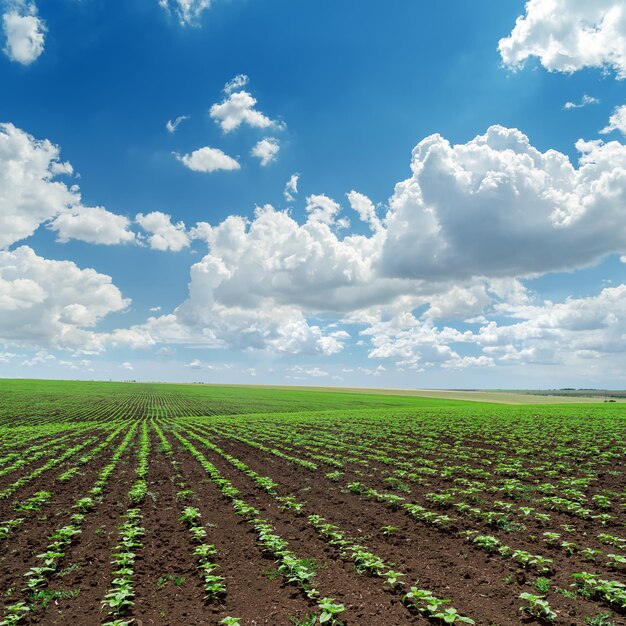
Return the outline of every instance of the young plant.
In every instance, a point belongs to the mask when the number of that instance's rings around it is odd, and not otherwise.
[[[551,622],[554,621],[557,615],[551,608],[547,600],[544,600],[545,596],[534,595],[526,592],[520,594],[519,598],[526,601],[527,605],[520,608],[520,610],[536,618]]]
[[[345,608],[343,604],[335,603],[333,598],[324,598],[319,601],[318,606],[320,608],[321,612],[319,619],[320,624],[325,624],[329,626],[339,626],[342,622],[339,621],[336,616],[343,612]]]

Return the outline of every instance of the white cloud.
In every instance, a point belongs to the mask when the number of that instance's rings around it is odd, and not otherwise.
[[[133,365],[129,362],[125,362],[120,365],[120,369],[128,370],[129,371],[133,371],[134,369]]]
[[[298,173],[294,173],[287,182],[283,193],[284,197],[287,202],[293,202],[298,192],[298,184],[300,175]]]
[[[368,223],[374,232],[380,231],[382,229],[382,225],[377,215],[375,206],[371,200],[365,195],[353,190],[347,194],[348,200],[351,208],[357,212],[361,221]]]
[[[107,345],[141,347],[175,344],[239,350],[262,350],[282,354],[334,355],[352,339],[344,328],[357,324],[370,344],[369,357],[389,360],[408,368],[464,368],[554,358],[545,342],[571,340],[578,353],[588,355],[599,348],[587,336],[558,334],[542,320],[556,315],[552,304],[537,305],[518,278],[585,266],[611,253],[626,254],[626,223],[622,216],[626,200],[626,146],[616,142],[577,142],[581,160],[575,166],[562,152],[539,152],[520,131],[496,126],[465,144],[452,145],[438,134],[422,140],[413,151],[410,178],[397,184],[386,206],[379,206],[355,190],[347,194],[350,205],[372,229],[367,235],[340,235],[341,204],[323,194],[307,196],[303,223],[270,206],[258,207],[252,219],[232,215],[217,225],[201,222],[188,231],[182,222],[173,225],[170,216],[159,212],[136,216],[139,224],[148,232],[150,245],[160,249],[183,249],[193,237],[207,242],[207,255],[192,266],[187,299],[170,313],[151,317],[143,324],[98,334],[93,331],[93,307],[83,302],[65,302],[56,307],[50,336],[28,321],[24,311],[50,311],[48,283],[23,271],[3,280],[11,282],[0,287],[0,305],[17,330],[0,334],[0,340],[16,340],[20,334],[43,335],[42,345],[97,351]],[[460,332],[435,321],[471,318],[480,330]],[[110,301],[99,316],[126,306],[118,290],[108,284]],[[59,162],[43,151],[44,174]],[[532,318],[506,325],[502,318],[533,314]],[[74,192],[62,185],[60,192],[69,196],[71,205]],[[327,323],[341,318],[341,327]],[[610,312],[621,320],[615,305]],[[297,189],[297,177],[289,191]]]
[[[623,105],[616,108],[610,117],[608,125],[599,132],[602,134],[607,134],[618,130],[622,135],[626,136],[626,105]]]
[[[242,349],[266,349],[281,353],[333,354],[340,351],[349,339],[313,322],[323,316],[343,314],[343,324],[359,324],[370,330],[374,358],[392,358],[418,368],[429,362],[452,368],[492,364],[491,354],[462,354],[453,344],[467,337],[448,330],[438,331],[433,319],[482,319],[504,302],[511,306],[526,306],[531,296],[517,278],[586,266],[611,253],[626,251],[626,222],[622,217],[626,199],[626,146],[616,142],[577,142],[581,157],[577,168],[562,152],[539,152],[520,131],[495,126],[467,143],[454,146],[437,134],[425,139],[413,150],[410,178],[398,183],[381,218],[370,199],[353,191],[348,196],[351,205],[372,227],[371,234],[339,236],[340,204],[324,194],[307,196],[304,224],[270,206],[258,207],[252,220],[231,216],[218,225],[198,224],[190,234],[207,242],[209,253],[192,267],[189,298],[172,312],[117,336],[116,341],[149,345],[165,341]],[[420,319],[401,316],[422,307]],[[396,329],[398,319],[406,325]]]
[[[209,112],[211,117],[219,124],[223,131],[227,133],[237,129],[243,124],[247,125],[251,127],[264,129],[269,128],[281,128],[285,126],[273,121],[255,108],[257,101],[249,92],[243,91],[237,91],[228,94],[227,96],[221,103],[212,105]]]
[[[295,366],[287,370],[297,375],[296,378],[309,377],[313,377],[317,378],[330,376],[328,372],[319,368],[320,367],[307,368],[300,366]]]
[[[184,26],[192,25],[196,25],[202,13],[211,7],[211,0],[159,0],[159,5],[169,13],[173,13],[178,19],[180,24]]]
[[[0,363],[7,364],[5,363],[10,363],[14,358],[18,356],[17,354],[4,351],[6,352],[0,352]]]
[[[485,352],[504,362],[534,362],[572,364],[581,360],[598,359],[626,353],[626,284],[604,289],[597,295],[583,298],[568,298],[559,304],[548,301],[538,304],[529,304],[521,306],[500,306],[500,313],[520,321],[509,324],[493,321],[482,327],[476,336],[476,343],[484,348]]]
[[[22,366],[29,367],[36,367],[36,366],[48,364],[56,362],[56,357],[44,350],[39,350],[32,359],[27,359],[22,362]]]
[[[91,361],[83,359],[79,361],[59,360],[57,362],[59,366],[67,368],[73,371],[80,371],[93,372],[94,368],[90,367],[91,365]]]
[[[69,189],[65,184],[54,180],[59,175],[72,173],[72,165],[59,161],[60,149],[47,140],[39,141],[11,124],[0,124],[0,249],[31,235],[41,223],[61,213],[70,207],[79,203],[80,197],[76,188]]]
[[[231,369],[232,365],[228,364],[224,364],[204,363],[197,358],[189,362],[184,364],[185,367],[190,369],[199,370],[203,369],[213,371],[219,371]]]
[[[60,148],[47,140],[38,140],[10,123],[0,124],[0,249],[5,248],[33,234],[42,223],[48,223],[50,228],[58,232],[60,241],[65,242],[71,238],[93,243],[113,244],[133,241],[134,235],[129,231],[127,218],[113,214],[101,207],[86,207],[81,204],[80,189],[75,185],[70,187],[58,180],[59,176],[73,174],[73,169],[69,163],[60,161]]]
[[[59,348],[87,352],[100,352],[103,348],[101,340],[92,329],[105,315],[125,309],[131,301],[123,298],[118,288],[112,284],[111,278],[92,269],[80,269],[73,262],[48,260],[36,255],[30,247],[23,246],[11,251],[0,251],[0,339],[8,344],[30,346]]]
[[[190,240],[183,222],[179,222],[174,225],[171,221],[171,216],[162,212],[156,211],[144,215],[140,213],[136,217],[136,221],[144,230],[150,234],[148,241],[151,248],[156,250],[177,252],[190,245]]]
[[[90,243],[109,245],[133,242],[136,234],[129,230],[130,220],[123,216],[113,214],[102,207],[89,207],[77,206],[72,209],[59,215],[49,224],[49,228],[58,233],[57,242],[66,243],[71,239],[75,239]]]
[[[4,52],[8,58],[15,62],[25,65],[31,64],[43,53],[46,28],[42,19],[37,16],[37,8],[34,2],[29,3],[19,0],[15,0],[3,14],[3,28],[6,40]]]
[[[321,299],[340,283],[347,280],[342,261],[335,268],[338,253],[348,260],[349,254],[332,250],[332,241],[337,241],[327,225],[319,222],[310,222],[301,227],[285,213],[266,208],[257,210],[257,219],[248,227],[244,218],[232,217],[205,232],[211,251],[202,260],[192,266],[188,299],[171,314],[151,319],[144,325],[121,331],[111,337],[111,341],[127,345],[153,345],[157,343],[176,343],[247,349],[269,350],[280,353],[333,354],[342,350],[347,334],[334,330],[329,334],[306,318],[294,292],[299,290],[302,299]],[[322,249],[318,242],[323,241],[327,237]]]
[[[240,169],[239,163],[233,158],[227,155],[218,148],[204,147],[182,156],[176,154],[176,158],[180,161],[189,169],[198,172],[208,173],[221,170],[231,171]]]
[[[189,119],[190,115],[182,115],[177,117],[173,120],[168,120],[166,124],[166,129],[170,134],[174,134],[181,123]]]
[[[235,91],[239,91],[249,83],[249,77],[244,74],[239,74],[225,84],[223,91],[227,94],[229,94]]]
[[[529,57],[536,57],[547,70],[571,73],[586,67],[613,69],[619,79],[626,77],[626,6],[624,0],[529,0],[526,4],[526,14],[518,18],[510,36],[499,40],[499,50],[504,63],[513,68],[520,68]]]
[[[262,139],[255,144],[251,151],[251,155],[260,159],[261,166],[266,166],[273,161],[275,161],[278,153],[280,149],[280,145],[277,139],[270,137]]]
[[[563,107],[563,109],[567,110],[583,108],[587,106],[600,103],[600,99],[585,94],[578,103],[571,101],[566,102]]]
[[[430,319],[423,321],[415,318],[411,313],[405,312],[389,320],[377,322],[360,333],[371,338],[372,348],[369,353],[369,358],[390,359],[399,365],[417,369],[427,366],[437,365],[447,368],[459,369],[473,365],[492,365],[493,361],[488,357],[463,357],[449,345],[472,342],[473,336],[470,332],[462,333],[453,328],[445,327],[439,330]]]
[[[623,208],[626,201],[626,146],[616,142],[578,142],[577,147],[581,155],[579,168],[574,167],[566,155],[553,150],[542,153],[533,147],[526,136],[517,130],[495,126],[467,143],[453,146],[438,134],[426,138],[413,150],[412,177],[398,184],[390,201],[380,265],[382,275],[428,280],[469,278],[473,276],[516,277],[574,268],[595,262],[603,256],[626,249],[626,222],[623,218]]]
[[[337,216],[341,210],[340,204],[323,194],[313,195],[307,197],[307,202],[305,209],[308,214],[308,219],[312,222],[317,222],[329,225],[334,224]]]

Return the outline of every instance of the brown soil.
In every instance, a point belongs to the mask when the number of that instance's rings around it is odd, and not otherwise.
[[[419,578],[420,586],[427,588],[440,597],[451,599],[454,606],[480,624],[512,625],[526,623],[517,608],[523,603],[517,598],[521,592],[537,593],[532,585],[538,575],[525,570],[509,559],[491,555],[472,547],[454,532],[446,532],[413,520],[405,512],[392,510],[383,504],[371,501],[343,489],[342,485],[356,479],[381,490],[389,488],[375,475],[361,476],[347,472],[338,484],[326,479],[322,470],[312,472],[242,443],[215,438],[215,443],[259,473],[270,477],[283,487],[278,489],[282,495],[290,494],[307,503],[307,514],[320,514],[370,548],[387,561],[396,563],[397,569],[407,574],[405,582],[413,582]],[[483,527],[482,532],[500,537],[503,542],[536,554],[542,554],[554,559],[558,575],[552,578],[554,584],[567,590],[572,582],[569,573],[591,569],[588,564],[576,569],[564,552],[548,550],[514,534],[498,533]],[[611,610],[578,597],[572,600],[552,592],[549,597],[551,606],[559,613],[559,623],[575,625],[584,623],[584,617]],[[241,481],[249,481],[251,490],[259,491],[246,477],[215,454],[209,457],[239,489]],[[436,510],[428,501],[419,502],[417,498],[400,493],[410,501],[419,503]],[[383,527],[389,525],[398,528],[390,535],[384,534]],[[626,624],[624,617],[613,614],[615,624]],[[608,571],[607,578],[619,580],[615,573]]]
[[[235,514],[231,502],[224,497],[195,458],[167,433],[174,452],[172,460],[159,450],[159,441],[152,435],[148,481],[150,495],[141,506],[145,531],[134,574],[135,604],[128,617],[139,626],[218,625],[225,616],[242,617],[242,626],[288,626],[302,621],[317,610],[317,605],[277,573],[275,560],[261,551],[253,526]],[[289,494],[306,503],[306,514],[319,514],[406,575],[404,582],[428,589],[476,621],[477,626],[538,624],[519,613],[521,591],[535,592],[536,574],[524,570],[510,559],[490,555],[468,544],[457,531],[474,528],[498,537],[505,544],[555,559],[552,587],[570,588],[572,571],[598,571],[614,580],[625,580],[624,575],[532,542],[527,535],[546,531],[529,520],[526,531],[507,533],[480,525],[452,510],[438,509],[424,497],[424,493],[450,488],[450,481],[428,477],[429,486],[409,483],[410,493],[395,492],[411,501],[459,519],[457,526],[447,532],[414,520],[401,510],[395,510],[344,489],[345,484],[356,479],[379,490],[389,491],[387,466],[372,460],[367,467],[352,464],[337,483],[324,476],[332,468],[321,463],[315,473],[230,438],[213,437],[214,442],[261,474],[279,483],[279,495]],[[281,509],[273,496],[262,491],[251,479],[217,454],[191,439],[196,446],[240,492],[241,498],[258,509],[299,558],[307,558],[317,564],[316,589],[347,607],[341,617],[347,626],[400,626],[430,623],[401,602],[401,592],[388,589],[381,578],[357,574],[353,563],[345,560],[313,528],[306,518]],[[102,501],[85,519],[80,537],[70,546],[48,590],[65,594],[27,617],[23,624],[97,626],[107,619],[100,605],[112,582],[111,553],[118,540],[118,525],[129,506],[127,494],[135,478],[136,446],[131,447],[110,479]],[[60,466],[33,481],[14,497],[18,502],[40,490],[54,491],[54,499],[38,513],[25,514],[26,522],[0,545],[0,591],[17,590],[0,598],[0,620],[6,606],[20,600],[24,572],[36,563],[35,555],[41,552],[51,531],[67,522],[75,499],[86,493],[111,454],[108,450],[81,469],[81,475],[64,484],[55,480],[64,467]],[[221,599],[207,602],[193,554],[194,544],[179,517],[187,504],[199,508],[208,539],[218,550],[216,574],[224,576],[228,593]],[[608,612],[617,626],[626,626],[626,618],[595,602],[567,598],[551,590],[547,597],[558,614],[557,625],[584,626],[586,617]],[[602,547],[605,553],[614,551],[594,541],[598,532],[607,532],[607,528],[551,511],[555,524],[573,523],[580,532],[576,539],[585,546]],[[481,509],[493,511],[492,500],[507,498],[487,495]],[[2,502],[5,518],[16,517],[11,502]],[[181,501],[176,492],[190,487],[194,494]],[[616,488],[607,476],[607,488]]]

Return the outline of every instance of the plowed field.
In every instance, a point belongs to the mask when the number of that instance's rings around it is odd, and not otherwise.
[[[624,441],[626,417],[621,404],[508,406],[385,394],[211,386],[23,381],[0,381],[0,624],[157,625],[233,624],[384,626],[475,623],[481,625],[553,624],[609,626],[626,624],[626,478]]]

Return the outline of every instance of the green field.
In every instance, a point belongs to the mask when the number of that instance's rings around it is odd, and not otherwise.
[[[473,401],[457,399],[466,392],[440,392],[444,399],[384,390],[1,380],[0,395],[0,624],[68,624],[122,626],[137,623],[338,626],[468,623],[490,626],[536,623],[616,625],[626,623],[626,479],[624,441],[626,418],[621,403],[510,404],[510,394],[472,395]]]

